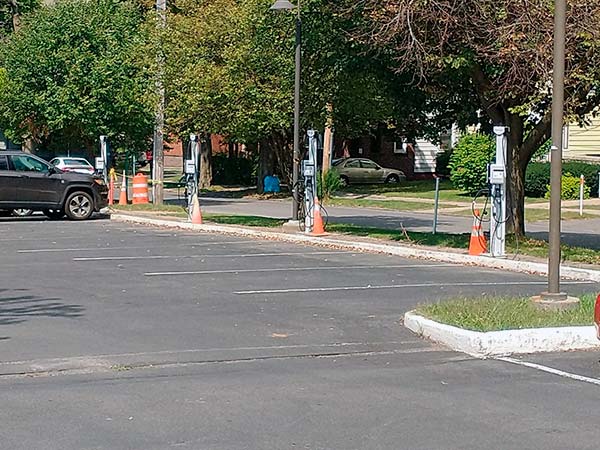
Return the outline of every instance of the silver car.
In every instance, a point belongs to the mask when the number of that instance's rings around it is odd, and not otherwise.
[[[81,173],[90,175],[94,175],[95,171],[94,167],[84,158],[72,157],[56,157],[50,161],[51,164],[65,172],[70,172]]]
[[[345,185],[351,184],[390,183],[398,183],[406,180],[405,174],[399,170],[388,168],[383,168],[373,161],[369,159],[361,158],[348,158],[333,161],[333,166],[338,172],[342,181]]]

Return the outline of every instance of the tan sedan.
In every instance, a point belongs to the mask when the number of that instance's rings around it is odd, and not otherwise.
[[[345,185],[352,184],[396,183],[407,180],[405,174],[399,170],[388,168],[383,168],[373,161],[369,159],[361,158],[347,158],[334,161],[333,166],[338,172],[342,181]]]

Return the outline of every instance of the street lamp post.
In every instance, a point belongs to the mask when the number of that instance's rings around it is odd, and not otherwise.
[[[299,205],[297,193],[300,163],[300,97],[301,75],[301,55],[302,27],[299,0],[297,5],[292,4],[289,0],[276,0],[270,9],[276,11],[297,9],[295,41],[295,81],[294,104],[294,122],[293,126],[294,130],[293,154],[292,189],[292,220],[297,222],[299,215]]]
[[[566,23],[566,0],[555,0],[554,25],[553,85],[552,102],[552,136],[551,159],[551,184],[549,235],[548,286],[547,290],[534,300],[542,309],[568,309],[579,305],[578,299],[568,296],[560,290],[560,267],[561,251],[560,247],[561,241],[560,233],[561,229],[561,200],[562,166],[563,133],[564,121],[564,85],[565,63]]]

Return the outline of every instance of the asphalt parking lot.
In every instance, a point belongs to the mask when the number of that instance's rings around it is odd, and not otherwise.
[[[418,303],[456,296],[539,293],[546,284],[541,277],[391,257],[221,236],[132,226],[101,219],[81,223],[47,221],[36,217],[0,219],[0,418],[1,449],[297,449],[457,449],[596,448],[598,432],[593,412],[600,399],[600,352],[526,356],[512,361],[476,360],[422,340],[400,326],[401,315]],[[598,285],[575,283],[564,285],[571,294],[598,290]]]

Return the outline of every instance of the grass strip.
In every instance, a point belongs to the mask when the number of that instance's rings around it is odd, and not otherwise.
[[[435,321],[469,330],[482,332],[531,328],[571,326],[584,326],[593,324],[593,314],[595,299],[594,294],[586,294],[581,297],[581,304],[579,308],[568,311],[544,311],[537,309],[529,298],[509,298],[493,297],[476,299],[460,298],[442,302],[419,306],[416,311],[420,315]]]
[[[381,200],[359,199],[332,198],[327,203],[327,205],[345,207],[379,208],[402,211],[410,211],[429,210],[434,207],[433,202],[429,203],[415,202],[400,200]]]

